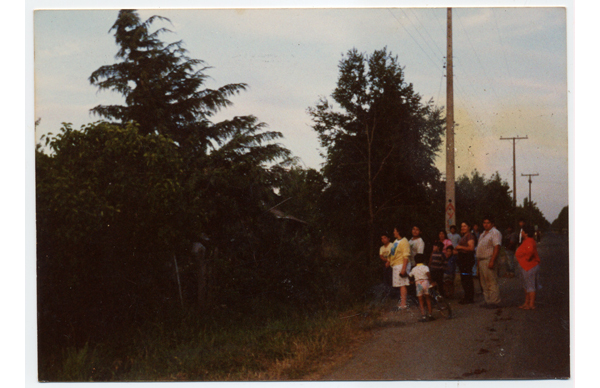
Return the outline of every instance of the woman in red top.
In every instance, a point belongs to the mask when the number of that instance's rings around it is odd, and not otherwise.
[[[525,303],[518,308],[529,310],[534,309],[535,297],[536,291],[539,287],[538,276],[540,259],[537,250],[537,245],[534,236],[534,228],[527,226],[520,232],[524,240],[515,253],[515,256],[520,264],[522,276],[522,281],[525,292]]]

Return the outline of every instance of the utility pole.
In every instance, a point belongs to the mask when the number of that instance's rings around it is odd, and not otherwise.
[[[513,205],[516,209],[517,204],[516,195],[517,190],[516,187],[516,150],[515,143],[516,145],[516,140],[527,139],[529,138],[527,136],[523,137],[520,137],[516,136],[518,137],[506,138],[501,137],[500,140],[512,140],[513,142]]]
[[[529,222],[531,225],[532,219],[532,208],[531,189],[532,180],[531,177],[534,176],[539,176],[539,173],[534,173],[536,174],[521,174],[521,176],[527,176],[530,178],[528,179],[529,185],[529,196],[528,200],[529,212]]]
[[[446,126],[446,193],[445,220],[446,230],[449,230],[450,226],[455,224],[455,217],[456,213],[455,202],[455,159],[454,152],[455,148],[454,141],[454,124],[453,91],[453,65],[452,42],[452,8],[447,8],[447,62],[446,67],[447,89],[447,94],[446,99],[447,103]]]

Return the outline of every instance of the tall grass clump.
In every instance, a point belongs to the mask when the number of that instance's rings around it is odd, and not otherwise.
[[[232,314],[223,311],[208,317],[199,317],[191,314],[157,323],[148,323],[132,329],[127,337],[115,338],[94,347],[87,344],[80,349],[70,348],[64,352],[62,362],[51,381],[246,381],[269,380],[298,380],[318,371],[322,360],[330,359],[349,347],[352,342],[363,330],[356,319],[340,319],[340,312],[321,312],[304,315],[294,313],[278,316],[267,314],[250,317]]]

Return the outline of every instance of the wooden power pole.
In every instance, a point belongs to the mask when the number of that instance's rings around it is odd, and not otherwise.
[[[447,86],[446,90],[447,94],[446,99],[447,104],[446,125],[446,192],[445,215],[445,220],[446,230],[449,230],[450,226],[455,224],[455,217],[456,213],[455,202],[455,164],[454,125],[453,90],[453,65],[452,42],[452,8],[447,8],[447,57],[446,70]]]
[[[527,136],[523,137],[520,137],[516,136],[518,137],[506,138],[501,137],[500,140],[512,140],[513,142],[513,205],[516,209],[517,204],[516,195],[517,190],[516,187],[516,150],[515,143],[516,145],[516,140],[527,139],[529,138]]]

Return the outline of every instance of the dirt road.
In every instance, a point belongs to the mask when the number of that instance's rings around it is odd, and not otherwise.
[[[420,315],[417,307],[401,312],[390,311],[382,318],[392,325],[375,332],[373,338],[361,346],[351,359],[320,380],[463,380],[486,379],[562,379],[570,377],[569,320],[569,261],[567,235],[547,234],[540,244],[542,290],[537,293],[537,308],[533,310],[523,310],[516,308],[525,300],[518,278],[499,278],[503,306],[495,311],[479,308],[483,300],[482,294],[477,293],[476,304],[463,306],[456,303],[457,299],[451,300],[454,317],[447,320],[434,312],[435,321],[423,323],[417,321]]]

